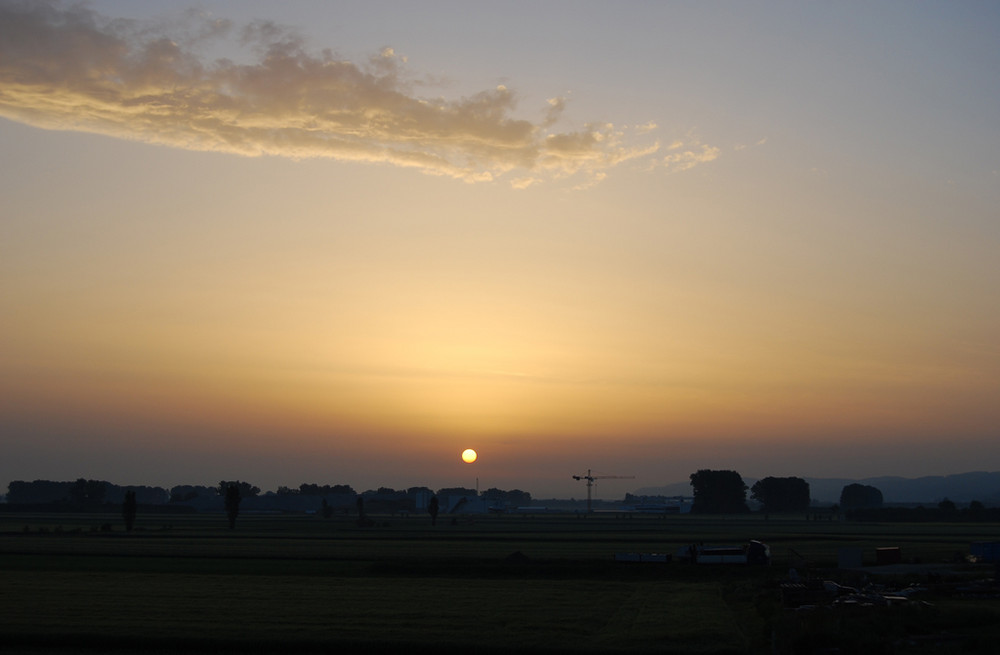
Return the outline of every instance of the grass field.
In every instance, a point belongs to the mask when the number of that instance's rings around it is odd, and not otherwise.
[[[844,652],[992,652],[1000,622],[1000,600],[937,596],[890,613],[874,609],[842,614],[782,610],[779,585],[793,565],[805,576],[833,577],[838,547],[862,547],[867,564],[874,564],[875,547],[899,546],[908,563],[946,563],[967,552],[971,541],[1000,540],[1000,526],[993,524],[870,524],[753,516],[725,517],[592,515],[486,516],[431,526],[426,517],[378,517],[374,527],[360,528],[351,519],[277,515],[241,517],[232,532],[218,515],[140,516],[136,531],[126,535],[119,517],[84,514],[0,514],[0,630],[5,652],[385,652],[432,648],[437,652],[748,653],[811,652],[838,647]],[[774,560],[770,567],[718,567],[614,562],[615,551],[672,553],[691,542],[736,543],[755,537],[770,543]],[[959,564],[944,573],[955,580],[993,576],[992,566]],[[896,576],[922,582],[928,575],[918,567]]]

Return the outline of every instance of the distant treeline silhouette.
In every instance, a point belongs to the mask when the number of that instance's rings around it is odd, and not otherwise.
[[[356,495],[355,490],[349,485],[340,484],[332,485],[324,485],[303,483],[297,488],[290,488],[286,486],[279,486],[276,493],[279,495],[292,495],[296,494],[317,496],[339,494],[345,494]]]
[[[364,497],[372,508],[392,512],[412,510],[426,506],[432,496],[446,498],[451,496],[480,497],[492,506],[520,506],[529,504],[532,496],[526,491],[491,488],[480,493],[473,489],[461,487],[450,487],[437,490],[422,486],[399,490],[385,487],[358,493],[350,485],[303,483],[297,488],[282,486],[275,492],[262,493],[259,487],[240,480],[224,480],[215,485],[178,485],[168,489],[162,487],[139,485],[120,486],[106,481],[80,478],[74,481],[20,480],[9,482],[6,498],[7,505],[47,506],[66,511],[105,508],[110,505],[121,505],[132,493],[135,504],[143,506],[191,506],[201,509],[223,509],[227,491],[231,485],[237,486],[241,500],[255,501],[268,508],[309,509],[322,505],[324,509],[336,506],[349,511],[356,497]]]
[[[29,482],[23,481],[13,481],[9,483],[6,498],[7,503],[18,504],[73,503],[82,506],[98,506],[106,503],[117,504],[124,502],[127,492],[134,492],[137,504],[166,504],[171,496],[165,488],[141,485],[135,486],[121,486],[103,481],[80,478],[75,481],[61,481],[37,480]]]

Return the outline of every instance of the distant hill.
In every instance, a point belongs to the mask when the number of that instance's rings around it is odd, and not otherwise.
[[[856,483],[873,486],[880,489],[886,503],[916,503],[935,504],[946,498],[958,503],[966,503],[976,499],[990,506],[1000,505],[1000,472],[969,472],[959,474],[913,478],[887,476],[859,479],[837,478],[804,478],[810,485],[810,493],[813,499],[820,502],[838,502],[844,485]],[[692,491],[688,481],[657,487],[646,487],[633,492],[638,495],[690,496]],[[752,486],[757,479],[744,477],[745,484]]]

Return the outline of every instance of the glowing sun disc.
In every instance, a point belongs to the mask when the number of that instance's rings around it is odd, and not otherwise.
[[[475,462],[477,458],[477,454],[475,450],[471,449],[467,449],[463,451],[461,456],[463,461],[467,463],[471,463]]]

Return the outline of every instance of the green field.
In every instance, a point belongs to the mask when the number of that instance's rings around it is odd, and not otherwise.
[[[912,569],[879,578],[888,585],[927,581],[926,565],[951,562],[968,552],[970,542],[1000,540],[997,524],[871,524],[789,518],[595,515],[482,516],[452,521],[444,516],[434,528],[426,517],[376,517],[376,525],[362,528],[349,518],[274,515],[241,517],[232,532],[221,515],[139,516],[136,532],[125,534],[120,517],[85,514],[0,514],[0,630],[5,652],[395,652],[417,648],[442,652],[742,653],[811,652],[838,647],[844,652],[991,652],[1000,634],[1000,600],[930,592],[921,601],[892,610],[859,610],[853,614],[783,610],[779,586],[793,565],[801,576],[854,582],[860,574],[836,571],[838,547],[861,547],[867,564],[874,564],[875,547],[898,546]],[[615,552],[672,553],[691,542],[739,543],[752,537],[769,542],[774,560],[770,567],[726,567],[614,562]],[[993,575],[992,565],[956,564],[934,573],[942,588]]]

